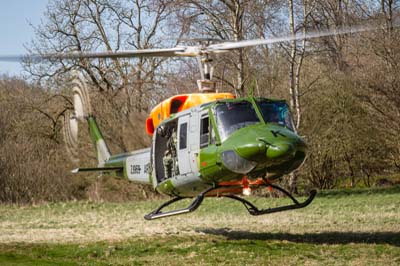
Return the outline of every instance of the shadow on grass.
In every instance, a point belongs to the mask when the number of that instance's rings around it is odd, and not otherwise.
[[[232,231],[226,228],[214,229],[209,229],[208,228],[195,230],[198,232],[213,235],[223,236],[230,240],[273,240],[286,241],[298,243],[319,244],[348,244],[352,243],[365,244],[387,244],[396,246],[400,246],[400,232],[374,232],[370,233],[364,232],[333,232],[311,233],[300,234],[282,233],[258,233],[246,231]]]

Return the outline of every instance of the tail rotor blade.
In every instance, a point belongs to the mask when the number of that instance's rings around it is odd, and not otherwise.
[[[72,82],[73,90],[73,98],[75,115],[77,119],[82,120],[86,117],[92,113],[89,94],[86,83],[78,74],[75,74],[75,76]]]
[[[81,119],[83,118],[85,114],[84,112],[82,99],[79,93],[74,93],[73,98],[73,102],[75,114],[76,118]]]
[[[78,143],[78,121],[75,117],[71,117],[69,120],[70,133],[71,141],[74,143]]]
[[[86,83],[80,75],[76,73],[71,83],[72,87],[73,95],[73,112],[67,112],[64,116],[64,124],[63,129],[64,137],[66,148],[73,162],[79,162],[78,153],[79,121],[85,120],[88,116],[92,114],[91,106],[90,101],[89,94]]]
[[[78,152],[78,120],[69,112],[67,112],[64,116],[63,134],[65,143],[66,149],[70,157],[73,162],[77,162],[79,161]]]

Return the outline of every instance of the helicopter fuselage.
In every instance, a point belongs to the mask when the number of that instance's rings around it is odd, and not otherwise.
[[[105,163],[104,167],[113,167],[123,164],[123,170],[119,174],[124,176],[133,181],[144,183],[150,183],[158,192],[172,196],[185,197],[193,197],[208,188],[216,187],[208,196],[237,193],[243,193],[245,189],[257,188],[260,183],[264,184],[264,180],[271,182],[296,169],[301,165],[305,158],[306,146],[303,140],[293,130],[289,109],[285,101],[261,98],[247,97],[249,98],[226,99],[200,105],[180,112],[161,122],[155,130],[152,141],[152,148],[112,157]]]

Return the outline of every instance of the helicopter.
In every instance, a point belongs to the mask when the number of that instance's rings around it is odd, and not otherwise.
[[[306,151],[305,142],[294,131],[289,107],[284,100],[274,100],[250,96],[245,98],[235,98],[231,93],[205,93],[176,95],[165,100],[153,109],[146,123],[146,131],[152,138],[152,146],[148,148],[124,154],[111,155],[100,129],[91,110],[89,97],[85,84],[80,78],[74,81],[74,111],[70,118],[65,119],[64,134],[69,147],[73,147],[77,141],[78,121],[87,121],[91,138],[95,145],[98,162],[98,167],[73,169],[74,173],[90,171],[100,171],[104,174],[111,174],[118,177],[123,177],[138,183],[152,185],[154,189],[173,198],[144,217],[149,220],[190,212],[198,208],[205,197],[227,197],[242,202],[252,216],[305,207],[313,200],[316,190],[311,191],[309,198],[301,204],[287,191],[273,183],[282,176],[298,168],[304,162]],[[279,190],[290,196],[295,203],[291,205],[261,210],[245,199],[235,194],[250,195],[252,190],[263,186],[268,186]],[[183,198],[195,198],[187,208],[165,212],[161,209]]]
[[[79,75],[72,83],[74,111],[65,116],[63,129],[66,143],[69,151],[77,156],[76,151],[78,140],[78,123],[87,121],[91,139],[94,145],[98,162],[96,167],[77,168],[71,171],[75,173],[94,171],[104,174],[124,178],[137,183],[151,185],[157,192],[173,197],[143,217],[147,220],[152,220],[195,211],[202,203],[205,197],[225,197],[241,202],[251,215],[261,215],[307,207],[312,202],[317,194],[316,190],[311,190],[306,200],[301,203],[289,192],[275,183],[285,175],[291,173],[302,165],[306,157],[307,147],[305,141],[295,132],[289,107],[285,100],[249,96],[238,98],[230,93],[220,93],[215,90],[215,83],[212,79],[213,69],[211,56],[217,54],[247,47],[366,31],[372,27],[360,27],[356,28],[345,28],[334,31],[316,32],[263,39],[201,44],[197,46],[180,46],[169,48],[125,51],[89,52],[76,52],[60,54],[29,55],[32,60],[96,58],[165,57],[194,57],[198,60],[201,79],[197,81],[199,92],[176,95],[166,99],[153,108],[146,121],[146,131],[152,139],[151,147],[127,153],[112,155],[104,138],[91,107],[89,92],[86,81]],[[267,187],[280,191],[292,200],[293,204],[269,208],[259,208],[240,195],[247,196],[260,187]],[[193,198],[192,202],[185,208],[163,211],[168,206],[185,198]],[[5,61],[20,60],[24,57],[1,56],[0,60]]]

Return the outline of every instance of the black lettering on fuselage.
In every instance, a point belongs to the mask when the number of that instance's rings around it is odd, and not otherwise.
[[[140,174],[141,170],[141,166],[139,165],[131,165],[130,169],[130,173],[133,175],[134,174]]]
[[[281,137],[285,137],[284,133],[283,135],[279,130],[273,131],[275,130],[271,130],[271,133],[275,136],[273,137],[278,137],[278,135],[283,136]]]
[[[147,163],[144,168],[144,174],[148,174],[150,171],[150,163]]]

